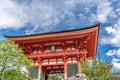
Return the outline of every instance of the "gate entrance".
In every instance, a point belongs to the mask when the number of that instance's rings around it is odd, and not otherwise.
[[[18,44],[21,49],[23,50],[26,57],[33,60],[33,63],[31,64],[33,67],[33,72],[31,69],[30,74],[30,75],[38,80],[47,80],[48,76],[48,74],[52,74],[63,73],[64,75],[64,80],[67,80],[67,78],[77,73],[79,73],[81,72],[80,67],[80,59],[82,59],[84,60],[89,57],[95,57],[96,53],[98,37],[99,24],[93,26],[89,26],[88,28],[72,30],[46,33],[37,34],[20,36],[4,36],[8,39],[13,41],[17,44]]]
[[[58,75],[63,74],[64,74],[64,65],[52,65],[50,66],[43,66],[43,68],[42,68],[45,73],[46,77],[45,75],[45,80],[49,80],[48,79],[50,76],[52,79],[52,75],[54,80],[54,76],[56,76],[56,74],[59,78],[60,76],[57,75],[60,74]]]
[[[62,73],[60,74],[64,73],[64,65],[53,65],[49,66],[43,66],[42,68],[46,73],[47,74],[58,74]]]

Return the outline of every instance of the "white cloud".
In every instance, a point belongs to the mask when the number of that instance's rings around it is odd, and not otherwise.
[[[105,29],[108,34],[108,36],[101,39],[101,43],[104,44],[110,44],[115,47],[120,47],[120,35],[119,37],[120,33],[120,20],[118,20],[118,22],[111,27],[110,25],[110,27],[106,27]]]
[[[120,48],[118,49],[109,50],[106,54],[107,56],[112,57],[112,61],[111,62],[113,65],[112,71],[113,70],[119,71],[120,69]]]
[[[111,62],[113,65],[113,70],[120,70],[120,59],[116,58],[113,58]]]
[[[83,20],[87,19],[87,16],[83,15],[85,14],[80,13],[79,16],[81,20]]]
[[[117,8],[116,11],[117,14],[120,15],[120,8]]]
[[[112,56],[116,54],[116,52],[115,54],[116,50],[110,50],[105,54],[108,56]]]
[[[33,0],[28,4],[22,3],[20,4],[16,2],[13,0],[1,0],[0,5],[0,29],[12,28],[14,29],[24,27],[26,24],[31,23],[29,24],[33,26],[33,29],[30,31],[34,31],[33,32],[40,29],[40,28],[44,28],[47,29],[48,32],[50,28],[51,29],[55,27],[54,26],[60,23],[60,21],[64,20],[66,16],[68,18],[70,18],[66,21],[69,22],[74,19],[74,15],[70,9],[70,8],[64,5],[59,3],[59,5],[52,3],[48,1],[48,2],[37,0]],[[65,1],[61,1],[64,3],[65,3]],[[56,3],[58,2],[57,0]],[[65,7],[63,8],[60,7]]]
[[[105,30],[106,30],[108,34],[116,34],[116,29],[115,29],[111,27],[106,27]]]
[[[115,56],[120,58],[120,48],[118,49],[109,50],[106,54],[108,56],[113,56],[111,57]]]
[[[88,8],[84,7],[86,8],[84,9],[86,13],[89,12],[90,16],[86,16],[90,22],[95,22],[96,21],[104,23],[107,21],[108,17],[111,17],[116,18],[117,16],[113,9],[114,8],[110,5],[113,4],[108,0],[101,0],[103,1],[99,0],[86,0],[88,1],[82,0],[67,0],[70,2],[68,3],[72,5],[73,4],[79,4],[83,6],[84,5],[90,8]],[[93,7],[96,8],[95,12],[90,12],[91,9],[92,11]],[[85,14],[84,12],[83,14]]]
[[[25,19],[26,21],[26,17],[22,11],[23,10],[22,7],[21,7],[12,1],[8,0],[0,0],[0,28],[10,28],[14,26],[14,28],[18,28],[23,26],[26,22]]]
[[[49,30],[51,26],[55,27],[53,26],[59,23],[59,17],[56,16],[59,14],[51,4],[49,4],[42,2],[37,1],[33,1],[29,6],[26,6],[24,11],[27,16],[28,19],[30,24],[34,26],[34,28],[32,30],[33,32],[39,29],[40,28],[44,28],[48,30],[48,28]]]
[[[111,5],[112,3],[108,0],[102,0],[104,1],[98,0],[86,0],[88,1],[83,0],[79,0],[79,3],[81,3],[85,5],[86,3],[86,6],[90,7],[88,8],[85,7],[85,12],[89,12],[90,16],[84,16],[88,18],[87,19],[91,22],[96,22],[96,21],[104,23],[107,22],[107,21],[109,17],[112,18],[116,18],[117,16],[114,10],[113,11],[113,7]],[[91,11],[93,7],[96,8],[95,12],[90,12],[90,9]],[[76,2],[78,1],[73,1]],[[84,12],[83,14],[85,14]]]
[[[31,32],[40,31],[41,27],[44,30],[48,31],[53,29],[57,25],[59,25],[59,23],[65,23],[69,26],[70,25],[72,25],[72,27],[75,25],[82,23],[82,21],[88,22],[92,23],[98,21],[102,22],[106,22],[108,17],[109,17],[111,13],[114,14],[115,14],[112,7],[111,6],[111,2],[107,0],[102,0],[104,1],[98,0],[86,0],[88,1],[82,0],[68,0],[46,1],[36,0],[32,0],[28,3],[24,0],[19,3],[16,2],[17,1],[19,2],[19,0],[1,0],[0,3],[0,29],[7,28],[11,28],[15,29],[18,28],[25,27],[25,25],[29,23],[29,24],[33,26],[32,29],[28,30]],[[79,13],[80,12],[81,13],[77,14],[76,16],[76,8]],[[94,12],[93,7],[97,9]],[[81,11],[82,8],[85,11],[81,12],[79,11]],[[84,14],[84,13],[88,15],[80,15],[80,14]],[[120,10],[115,10],[118,11]],[[79,16],[80,18],[77,17]],[[91,16],[88,16],[89,15]]]
[[[114,63],[119,62],[120,60],[120,59],[116,58],[113,58],[111,62]]]
[[[87,7],[85,9],[86,14],[87,13],[91,10]]]
[[[107,18],[110,14],[112,11],[111,2],[107,1],[109,0],[106,0],[102,1],[98,1],[98,2],[97,6],[98,4],[97,9],[97,15],[98,21],[102,22],[106,22]]]
[[[120,70],[120,63],[116,63],[118,62],[114,63],[113,64],[113,69],[114,69],[117,70],[115,69]]]
[[[118,16],[115,10],[114,10],[108,15],[113,18],[117,18]]]

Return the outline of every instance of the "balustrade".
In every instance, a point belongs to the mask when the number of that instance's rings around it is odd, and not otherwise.
[[[38,53],[40,52],[35,53],[25,54],[28,58],[32,58],[45,57],[51,57],[52,55],[52,57],[56,56],[60,56],[60,57],[64,55],[68,56],[73,55],[77,55],[82,54],[80,55],[86,54],[86,50],[82,50],[78,51],[77,49],[75,50],[66,50],[62,51],[50,52],[42,52]]]

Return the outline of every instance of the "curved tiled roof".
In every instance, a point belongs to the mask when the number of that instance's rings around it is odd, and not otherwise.
[[[84,28],[75,29],[69,30],[58,31],[52,32],[42,33],[34,34],[24,35],[16,36],[6,35],[7,34],[3,35],[7,38],[14,38],[27,37],[33,36],[44,35],[51,34],[60,33],[69,32],[82,30],[93,28],[97,26],[99,27],[100,25],[100,23],[97,23],[97,24],[90,26],[88,26]]]

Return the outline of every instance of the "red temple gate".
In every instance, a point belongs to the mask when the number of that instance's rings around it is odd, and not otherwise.
[[[33,72],[29,72],[34,75],[36,75],[33,77],[38,79],[36,80],[47,80],[49,74],[53,74],[64,73],[64,80],[68,80],[66,79],[71,76],[69,73],[73,74],[70,71],[74,70],[67,69],[71,67],[69,66],[74,66],[78,70],[75,72],[80,73],[80,58],[85,59],[89,57],[95,57],[96,53],[98,37],[99,28],[99,24],[92,26],[89,26],[88,28],[72,30],[64,31],[53,32],[47,33],[38,34],[19,36],[4,36],[8,39],[13,41],[17,44],[19,44],[19,47],[23,50],[26,57],[33,60],[32,66],[35,68],[36,72],[33,74],[34,70]]]

